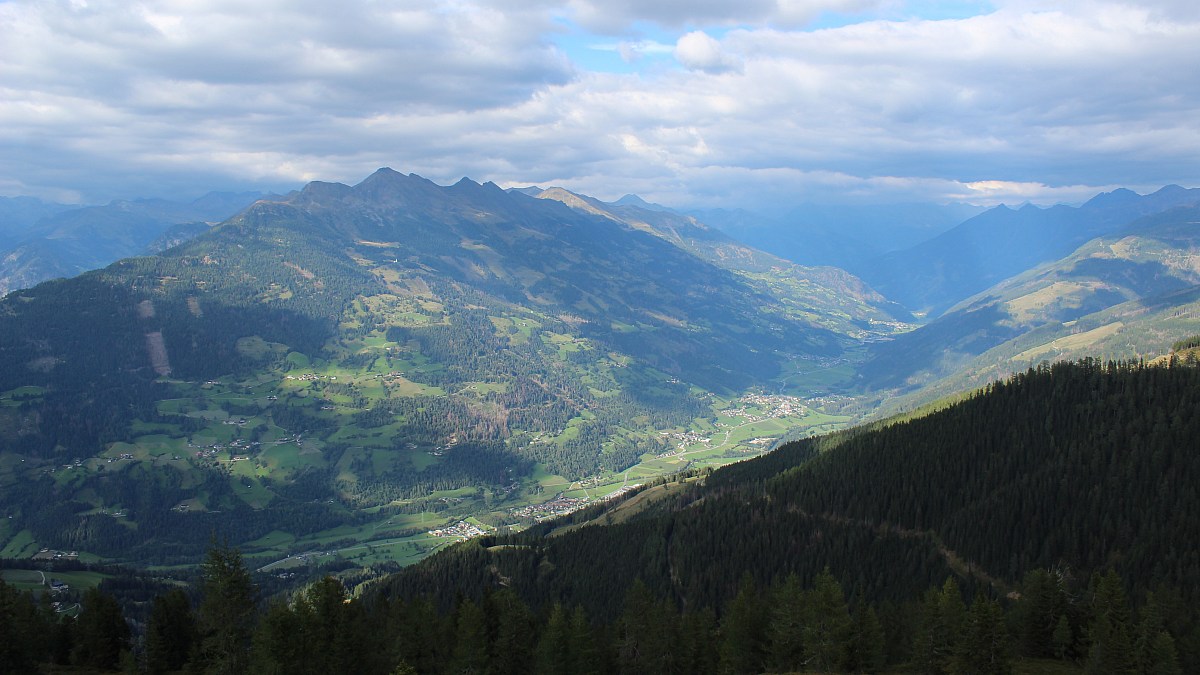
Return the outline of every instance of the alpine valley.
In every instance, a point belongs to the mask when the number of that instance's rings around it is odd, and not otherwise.
[[[184,577],[205,559],[199,622],[164,671],[212,666],[233,653],[240,672],[880,672],[1012,672],[1014,654],[1025,672],[1183,672],[1200,666],[1200,511],[1195,493],[1200,297],[1200,191],[1171,186],[1146,196],[1119,189],[1076,207],[901,207],[891,228],[885,208],[858,210],[860,226],[810,228],[797,240],[786,222],[727,212],[686,214],[629,197],[610,203],[557,188],[506,189],[465,179],[449,187],[383,168],[356,186],[317,182],[284,197],[262,197],[220,224],[156,225],[161,252],[11,292],[0,301],[0,556],[17,576],[54,564],[84,583],[135,586],[128,569]],[[208,603],[223,574],[249,584],[250,572],[263,591],[283,595],[329,573],[361,597],[327,578],[262,612],[249,599],[237,649],[206,652],[223,632]],[[150,622],[145,658],[153,661],[153,611],[130,590],[124,612]],[[27,220],[63,218],[62,206],[11,202]],[[772,249],[759,251],[704,223],[710,219]],[[28,663],[54,660],[30,646]],[[846,241],[872,242],[850,254]]]
[[[259,201],[225,223],[157,256],[124,259],[102,270],[12,293],[0,305],[0,428],[4,557],[24,557],[43,549],[77,553],[82,558],[162,565],[196,562],[214,532],[222,532],[264,567],[288,566],[302,553],[372,562],[415,559],[455,539],[429,531],[472,532],[522,524],[669,473],[758,455],[785,432],[835,429],[853,419],[849,398],[829,395],[816,371],[844,377],[849,350],[908,328],[905,312],[841,269],[799,266],[744,246],[688,217],[629,205],[610,205],[558,189],[507,191],[465,180],[447,188],[384,168],[355,187],[317,182],[286,198]]]

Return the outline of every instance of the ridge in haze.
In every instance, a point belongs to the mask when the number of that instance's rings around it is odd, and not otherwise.
[[[1200,190],[1170,185],[1146,196],[1124,189],[1100,194],[1078,207],[1060,205],[1044,209],[1028,204],[1017,209],[1001,205],[982,213],[931,239],[906,249],[883,255],[860,270],[863,279],[885,295],[917,313],[935,318],[957,303],[991,286],[1040,264],[1059,259],[1091,239],[1118,231],[1136,219],[1173,208],[1200,203]]]

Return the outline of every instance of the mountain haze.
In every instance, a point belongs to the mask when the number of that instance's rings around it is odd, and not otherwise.
[[[32,197],[0,197],[0,250],[6,250],[21,239],[35,224],[44,219],[76,207],[64,204],[46,202]]]
[[[1145,196],[1123,189],[1098,195],[1079,207],[1060,205],[1044,209],[1029,204],[1017,209],[1000,206],[972,218],[926,242],[881,256],[859,270],[864,279],[886,296],[913,311],[936,317],[960,301],[1037,265],[1061,258],[1093,238],[1117,232],[1139,218],[1180,206],[1194,205],[1200,201],[1200,189],[1189,190],[1171,185]]]
[[[69,277],[107,265],[120,258],[141,254],[171,226],[185,223],[222,221],[264,195],[260,193],[210,193],[189,203],[158,200],[117,201],[104,206],[68,207],[49,205],[27,213],[38,216],[7,239],[0,233],[0,295],[54,278]]]
[[[860,275],[869,269],[876,258],[889,252],[909,248],[946,231],[984,209],[964,204],[938,205],[933,204],[835,205],[807,204],[777,215],[765,215],[743,209],[713,209],[691,211],[694,216],[747,244],[800,264],[838,267]]]
[[[911,318],[903,308],[885,298],[848,272],[833,266],[804,266],[749,246],[690,216],[650,204],[630,194],[611,204],[556,188],[531,194],[541,199],[554,199],[577,209],[614,220],[658,236],[719,267],[741,274],[789,307],[790,315],[828,327],[840,333],[862,337],[873,334],[893,332],[898,321]]]
[[[1115,233],[1092,240],[1069,255],[1016,276],[961,302],[931,323],[889,342],[878,344],[859,373],[868,387],[911,390],[951,376],[923,395],[948,394],[1029,368],[1044,360],[1076,359],[1091,355],[1124,358],[1163,353],[1177,337],[1200,331],[1200,209],[1185,206],[1134,221]]]

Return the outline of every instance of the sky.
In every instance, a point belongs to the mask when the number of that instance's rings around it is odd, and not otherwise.
[[[0,0],[0,194],[85,204],[135,197],[193,198],[210,190],[291,190],[313,179],[355,184],[383,165],[449,185],[462,177],[510,186],[560,186],[611,201],[629,192],[671,206],[757,209],[805,202],[1074,203],[1119,186],[1147,192],[1167,184],[1200,186],[1200,3],[1191,0],[918,0],[255,0]]]

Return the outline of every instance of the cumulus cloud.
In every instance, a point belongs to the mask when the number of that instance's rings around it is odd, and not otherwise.
[[[702,31],[694,31],[684,35],[678,40],[674,52],[676,58],[681,64],[690,69],[711,73],[717,73],[740,70],[741,64],[736,58],[724,52],[721,44],[716,40]]]
[[[148,165],[177,158],[180,171],[234,171],[249,177],[261,176],[264,157],[294,157],[293,167],[310,164],[305,157],[353,156],[363,148],[346,146],[336,136],[379,115],[405,111],[452,115],[517,104],[545,87],[568,82],[575,74],[567,58],[544,37],[553,24],[551,15],[468,1],[442,4],[263,0],[252,5],[224,0],[185,2],[181,0],[92,0],[86,3],[13,2],[0,4],[0,34],[5,35],[0,62],[0,122],[1,171],[7,175],[29,174],[47,155],[78,164],[53,170],[59,173],[83,171],[87,154],[108,152],[116,164],[133,165],[123,179],[136,179]],[[281,179],[287,162],[277,162]]]
[[[871,20],[824,30],[792,30],[783,25],[785,2],[748,3],[740,16],[730,3],[614,3],[614,21],[624,26],[638,20],[681,26],[674,57],[630,73],[588,72],[551,42],[566,16],[581,16],[591,4],[496,0],[373,3],[266,0],[249,6],[232,0],[97,0],[73,4],[18,0],[0,7],[0,192],[49,195],[76,194],[89,201],[252,186],[286,190],[312,178],[355,182],[384,164],[449,183],[464,175],[505,184],[558,184],[606,198],[634,192],[663,203],[755,206],[757,202],[816,199],[959,199],[984,203],[1083,199],[1086,192],[1119,185],[1150,189],[1169,182],[1200,184],[1200,82],[1186,66],[1200,61],[1200,24],[1183,3],[1067,2],[1021,5],[1004,0],[994,12],[957,20]],[[630,40],[625,52],[668,48],[660,42]],[[810,6],[851,8],[876,4],[830,1]]]

